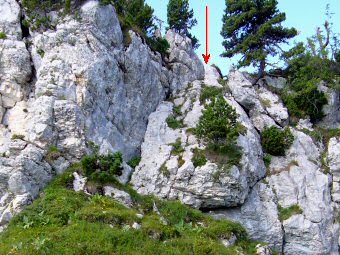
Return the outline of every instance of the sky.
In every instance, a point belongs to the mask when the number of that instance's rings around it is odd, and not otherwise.
[[[290,40],[290,45],[294,46],[294,42],[306,41],[306,38],[314,35],[317,27],[322,27],[326,18],[325,12],[327,3],[330,3],[330,9],[334,14],[332,15],[333,29],[334,32],[340,33],[340,0],[278,0],[278,9],[282,12],[286,12],[286,20],[282,25],[289,27],[295,27],[299,33],[296,37]],[[205,53],[205,6],[207,5],[209,9],[209,52],[211,56],[208,64],[216,64],[222,70],[223,74],[227,74],[231,65],[237,63],[237,58],[230,59],[220,57],[220,55],[224,50],[222,43],[223,39],[220,34],[222,26],[222,19],[225,8],[225,0],[189,0],[190,7],[193,8],[195,17],[198,23],[191,31],[199,40],[201,45],[196,51],[199,57],[201,57],[203,62],[202,53]],[[157,17],[166,22],[167,20],[167,6],[168,0],[146,0],[147,3],[155,9],[154,13]]]

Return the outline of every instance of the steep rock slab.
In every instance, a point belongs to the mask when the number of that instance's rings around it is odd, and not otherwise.
[[[238,137],[237,144],[242,148],[243,154],[239,167],[234,165],[228,169],[223,169],[210,160],[203,166],[195,167],[192,160],[193,154],[192,150],[196,148],[205,148],[187,128],[194,128],[198,122],[204,107],[200,103],[199,98],[202,87],[201,81],[194,81],[192,88],[182,91],[175,98],[173,103],[165,102],[160,105],[155,112],[150,115],[149,122],[142,148],[142,160],[132,176],[131,181],[139,193],[146,194],[151,193],[163,198],[178,199],[188,205],[198,208],[211,208],[227,206],[234,206],[243,203],[247,196],[250,188],[264,175],[265,171],[259,137],[243,109],[231,98],[227,98],[228,102],[234,107],[240,116],[239,120],[247,129],[246,134]],[[172,129],[167,125],[166,119],[172,114],[174,104],[180,108],[182,113],[181,119],[188,126],[184,128]],[[172,154],[173,145],[176,142],[181,144],[184,150],[182,157]]]
[[[87,142],[92,141],[99,145],[102,153],[120,150],[127,159],[136,154],[143,140],[149,114],[154,111],[160,102],[170,90],[170,83],[175,84],[172,71],[166,68],[160,54],[152,51],[136,33],[130,32],[131,44],[124,48],[122,32],[114,9],[111,5],[103,6],[96,1],[89,1],[79,10],[80,20],[72,16],[61,17],[56,20],[56,29],[43,32],[31,31],[31,37],[27,38],[30,42],[28,52],[23,41],[0,40],[1,51],[0,74],[0,116],[2,120],[0,127],[0,162],[0,225],[5,224],[21,207],[17,205],[18,210],[12,210],[14,204],[23,205],[29,203],[52,176],[65,170],[70,163],[80,158],[87,150]],[[48,148],[53,145],[57,147],[62,156],[48,162],[44,159]],[[176,77],[177,82],[193,80],[199,75],[194,65],[183,77]],[[188,44],[182,50],[190,49],[189,57],[193,52]],[[122,176],[122,180],[126,181],[129,176]],[[34,65],[35,73],[31,65],[31,58]],[[180,88],[188,84],[178,84]],[[32,73],[37,74],[32,79]],[[11,140],[12,135],[17,139]],[[4,6],[0,5],[1,12]]]
[[[204,80],[204,68],[203,64],[194,51],[192,47],[191,41],[188,37],[184,37],[170,29],[166,34],[166,38],[170,45],[170,49],[169,62],[171,70],[173,74],[171,85],[171,91],[178,91],[184,88],[186,83],[196,80]]]
[[[283,238],[284,234],[281,223],[278,218],[277,201],[274,191],[269,185],[264,182],[259,182],[254,186],[244,204],[240,207],[224,210],[211,211],[209,214],[217,218],[228,218],[240,222],[245,227],[252,238],[266,242],[278,251],[282,251]]]
[[[228,85],[234,98],[249,114],[249,116],[252,121],[254,125],[258,130],[262,130],[267,127],[274,126],[284,126],[288,124],[288,113],[287,109],[283,105],[278,96],[264,87],[260,85],[254,86],[251,82],[249,78],[243,73],[237,70],[231,69],[229,73],[228,80]]]
[[[301,132],[293,130],[295,139],[293,144],[287,152],[285,157],[273,157],[269,169],[270,175],[265,179],[266,189],[255,188],[252,192],[256,197],[251,196],[239,209],[230,209],[217,213],[218,216],[223,215],[242,222],[254,238],[258,237],[285,254],[338,254],[338,248],[339,226],[334,221],[335,214],[332,206],[330,187],[330,176],[323,173],[317,161],[320,157],[320,151],[309,136]],[[268,225],[264,223],[264,218],[267,217],[269,226],[274,226],[274,222],[278,223],[279,215],[278,207],[279,205],[283,208],[288,208],[294,205],[298,205],[302,210],[301,214],[291,216],[287,219],[283,220],[282,227],[283,232],[278,231],[278,227],[268,230]],[[267,199],[263,199],[264,196],[268,197],[268,189],[273,191],[274,197]],[[249,212],[247,208],[252,208],[252,212]],[[253,211],[262,213],[256,213],[253,215]],[[264,184],[259,184],[263,187]]]

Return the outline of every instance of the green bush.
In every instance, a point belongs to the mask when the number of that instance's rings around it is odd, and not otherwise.
[[[168,42],[165,38],[148,38],[148,40],[147,41],[151,49],[160,53],[163,57],[169,55],[168,50],[170,46]]]
[[[235,143],[239,133],[237,118],[238,116],[236,112],[226,101],[221,95],[211,98],[211,102],[207,105],[203,111],[203,115],[201,116],[198,124],[195,130],[195,135],[207,143],[216,146],[222,146]]]
[[[141,160],[141,157],[140,156],[136,156],[136,157],[131,158],[127,163],[130,167],[134,169],[137,165],[138,166]]]
[[[222,95],[222,89],[217,87],[211,86],[204,86],[202,89],[200,96],[200,103],[203,104],[208,100],[220,95]]]
[[[166,122],[169,127],[173,129],[183,128],[182,127],[184,126],[182,122],[176,119],[176,117],[172,115],[171,115],[167,117]]]
[[[185,151],[181,144],[181,139],[179,138],[177,138],[175,143],[169,144],[173,146],[172,147],[171,154],[174,155],[179,155],[183,153]]]
[[[299,118],[303,118],[309,116],[313,124],[324,117],[323,108],[324,105],[327,104],[327,99],[324,93],[319,91],[316,84],[319,82],[314,79],[308,81],[300,79],[296,79],[293,84],[290,88],[290,90],[284,90],[282,97],[283,101],[287,107],[288,110],[291,115]]]
[[[117,153],[112,153],[105,155],[94,154],[83,156],[81,160],[82,167],[85,175],[91,180],[97,181],[102,183],[109,182],[115,182],[116,180],[115,176],[118,176],[122,174],[122,163],[123,161],[121,152],[115,152]]]
[[[199,167],[205,165],[207,162],[206,156],[205,155],[204,150],[201,150],[197,148],[196,148],[192,150],[193,154],[193,156],[191,160],[192,160],[193,164],[195,167]]]
[[[298,204],[295,204],[287,208],[284,208],[279,205],[278,204],[279,219],[281,222],[289,218],[294,215],[298,214],[302,214],[303,212],[303,211]]]
[[[4,32],[0,32],[0,39],[6,39],[7,37],[6,33]]]
[[[294,137],[291,132],[289,128],[286,128],[282,130],[274,126],[271,127],[267,128],[265,128],[261,133],[261,143],[263,148],[265,152],[275,156],[284,156],[285,154],[285,150],[289,148],[292,144],[294,140]]]

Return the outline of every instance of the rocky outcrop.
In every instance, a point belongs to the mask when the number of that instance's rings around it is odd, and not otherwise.
[[[15,0],[2,0],[0,6],[0,30],[5,26],[7,39],[0,41],[0,135],[0,184],[0,210],[1,224],[6,223],[9,218],[8,208],[14,208],[13,203],[20,197],[27,197],[24,204],[36,196],[38,192],[54,174],[63,172],[72,162],[77,160],[88,151],[88,142],[100,145],[100,152],[105,153],[118,150],[122,152],[126,160],[138,154],[146,129],[148,117],[165,97],[174,90],[186,87],[189,82],[203,78],[203,66],[195,54],[188,39],[171,32],[167,35],[171,47],[169,63],[165,63],[160,54],[152,51],[139,35],[130,31],[131,42],[126,48],[123,43],[123,35],[113,5],[102,6],[96,1],[88,1],[80,8],[78,16],[69,15],[65,17],[55,15],[53,21],[56,25],[55,30],[39,31],[30,31],[30,35],[22,41],[20,19],[22,11]],[[58,148],[60,158],[46,161],[48,150],[51,146]],[[131,168],[125,166],[127,175],[120,178],[122,182],[127,182]]]
[[[169,65],[173,75],[171,83],[171,91],[178,91],[184,88],[187,83],[196,80],[200,80],[204,79],[204,67],[201,61],[195,53],[191,43],[190,39],[179,34],[170,29],[166,34],[166,38],[170,45]]]
[[[245,112],[232,97],[226,97],[230,105],[234,107],[239,115],[239,121],[247,130],[245,134],[239,136],[237,143],[242,149],[243,155],[239,166],[223,167],[210,160],[203,166],[195,167],[193,161],[193,150],[197,148],[202,150],[203,146],[189,130],[196,127],[204,107],[200,102],[199,98],[203,83],[195,80],[192,87],[182,91],[174,98],[173,102],[163,102],[149,118],[149,122],[142,148],[142,160],[132,176],[131,182],[140,193],[145,194],[152,193],[160,197],[180,200],[186,204],[198,208],[212,208],[228,206],[235,206],[243,203],[247,196],[250,188],[263,176],[265,172],[259,136]],[[176,129],[169,128],[166,119],[172,114],[174,106],[181,108],[181,116],[177,119],[184,122],[185,127]],[[184,150],[181,155],[175,155],[172,151],[175,143],[179,143]]]
[[[260,131],[267,127],[274,126],[286,126],[288,123],[288,110],[283,105],[279,97],[274,93],[269,90],[263,86],[253,85],[246,75],[236,70],[231,69],[229,73],[228,81],[228,85],[234,98],[249,114],[249,116],[253,123],[256,128]]]

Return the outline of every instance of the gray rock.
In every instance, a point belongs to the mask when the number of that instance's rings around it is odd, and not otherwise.
[[[74,178],[73,183],[73,188],[76,192],[85,191],[85,187],[87,180],[87,178],[82,176],[83,175],[76,173],[78,172],[74,172],[73,175]]]
[[[237,141],[238,145],[242,148],[243,154],[239,167],[233,166],[228,169],[221,169],[216,163],[209,161],[203,166],[195,168],[192,162],[193,153],[191,149],[198,148],[204,148],[192,134],[186,132],[186,128],[172,129],[167,126],[166,119],[172,112],[173,104],[169,102],[165,102],[160,105],[155,112],[150,115],[149,119],[149,123],[142,148],[142,160],[133,175],[131,181],[138,191],[143,194],[147,194],[151,193],[164,198],[179,199],[184,203],[193,207],[200,208],[210,208],[226,206],[234,206],[243,203],[251,187],[265,174],[265,168],[262,159],[259,136],[244,111],[232,98],[228,98],[229,103],[234,107],[240,116],[239,120],[247,128],[246,135],[240,135]],[[188,91],[184,92],[179,92],[179,96],[174,100],[177,102],[184,102],[182,109],[184,122],[190,127],[195,127],[201,115],[202,107],[199,102],[200,83],[195,83],[194,87]],[[179,156],[171,155],[172,145],[178,138],[181,142],[184,149],[182,157],[182,164],[180,164]],[[183,97],[180,101],[177,99]]]
[[[132,206],[133,202],[131,196],[126,192],[110,186],[104,186],[103,191],[104,189],[104,195],[107,196],[111,197],[125,205],[129,207]]]
[[[20,18],[21,12],[20,7],[17,1],[13,0],[0,0],[0,31],[5,33],[7,37],[12,39],[17,40],[21,39],[22,34],[21,36]]]
[[[187,37],[183,37],[183,36],[174,32],[173,30],[169,29],[166,34],[166,38],[170,45],[170,50],[169,63],[171,67],[172,73],[173,78],[171,84],[171,90],[176,91],[183,89],[188,82],[192,82],[195,80],[204,80],[204,68],[203,64],[194,51],[191,44],[191,40]]]

